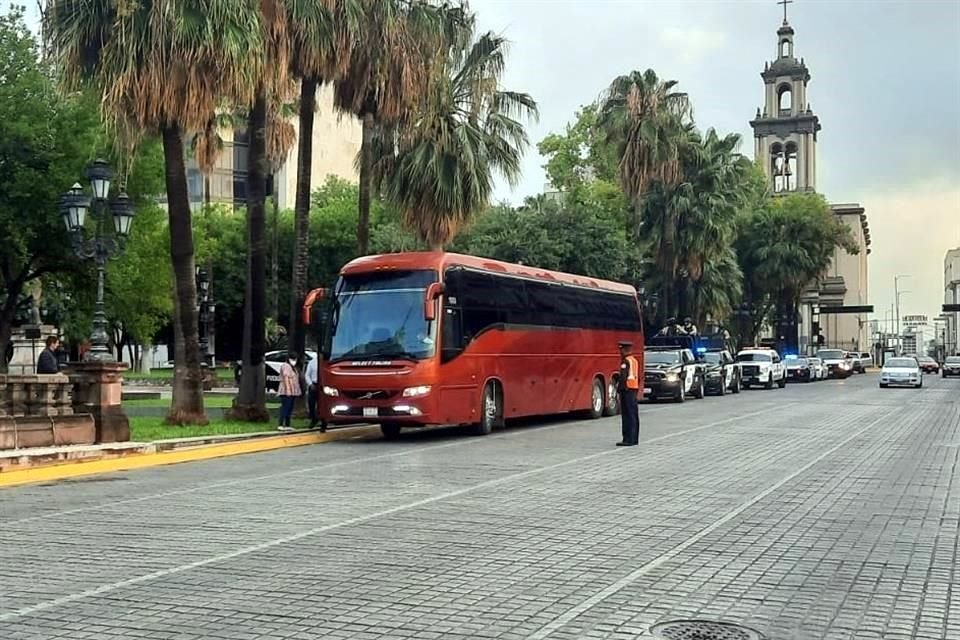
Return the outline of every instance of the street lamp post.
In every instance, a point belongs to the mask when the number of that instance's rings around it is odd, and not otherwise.
[[[897,343],[896,341],[897,348],[896,355],[900,355],[899,349],[900,347],[900,312],[899,303],[900,299],[899,284],[899,280],[903,278],[908,278],[912,276],[909,274],[901,274],[895,275],[894,282],[895,287],[896,323],[896,329]]]
[[[92,198],[86,197],[80,184],[76,183],[61,199],[61,212],[69,234],[73,251],[81,259],[94,259],[97,269],[97,293],[91,338],[91,348],[84,356],[84,361],[111,362],[115,360],[109,346],[104,300],[105,271],[108,260],[121,252],[128,236],[135,213],[131,201],[125,192],[121,191],[113,200],[109,200],[110,185],[114,172],[105,161],[98,159],[87,169],[86,174],[92,188]],[[86,216],[88,209],[94,222],[93,236],[86,237]],[[110,223],[111,213],[113,218],[112,233]]]
[[[215,367],[213,345],[211,341],[212,333],[212,326],[215,316],[216,309],[211,290],[210,274],[203,268],[197,267],[196,271],[197,281],[199,319],[201,324],[200,348],[205,360],[209,357],[211,361],[208,366]]]

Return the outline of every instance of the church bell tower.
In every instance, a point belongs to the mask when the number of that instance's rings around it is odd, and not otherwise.
[[[817,133],[821,128],[818,117],[814,114],[807,99],[807,85],[810,79],[810,74],[802,58],[795,57],[794,30],[787,21],[786,6],[789,2],[784,0],[784,20],[777,32],[778,42],[776,59],[772,62],[767,62],[761,75],[765,86],[764,108],[757,110],[755,119],[750,122],[755,138],[755,159],[761,162],[773,193],[780,194],[797,191],[816,191],[816,151]]]

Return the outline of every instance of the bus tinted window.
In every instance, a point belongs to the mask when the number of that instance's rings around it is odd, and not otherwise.
[[[555,284],[455,268],[447,271],[445,278],[448,296],[456,299],[463,312],[464,331],[469,335],[474,336],[493,325],[504,324],[628,331],[642,331],[642,324],[636,299],[632,295]]]

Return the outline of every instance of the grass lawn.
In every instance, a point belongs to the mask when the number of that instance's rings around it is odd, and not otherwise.
[[[170,399],[136,399],[132,400],[123,400],[123,406],[128,407],[161,408],[169,408],[171,401]],[[231,408],[233,397],[225,395],[210,395],[204,397],[204,406],[207,408]]]
[[[174,375],[174,371],[171,367],[170,369],[154,369],[147,373],[128,371],[123,374],[125,381],[140,380],[161,381],[172,380]],[[234,381],[234,374],[232,368],[218,368],[216,371],[218,379],[222,381]]]
[[[178,426],[164,425],[162,417],[130,417],[131,441],[148,442],[165,439],[202,436],[250,433],[276,430],[276,426],[272,421],[267,423],[252,423],[223,420],[211,420],[207,426]],[[305,428],[309,425],[307,420],[294,420],[294,427],[299,428]]]

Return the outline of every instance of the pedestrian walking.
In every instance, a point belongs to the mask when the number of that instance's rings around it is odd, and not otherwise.
[[[45,349],[41,352],[36,365],[36,373],[41,375],[50,374],[55,374],[59,372],[59,364],[56,353],[59,346],[59,339],[55,336],[47,336],[45,343]]]
[[[622,341],[618,343],[621,357],[621,362],[618,388],[620,400],[622,439],[616,446],[638,446],[639,433],[638,394],[640,373],[638,360],[632,354],[632,343],[628,341]]]
[[[311,358],[307,365],[305,373],[305,380],[307,387],[307,402],[311,428],[315,428],[319,422],[317,412],[318,408],[317,405],[318,375],[318,362],[319,358]],[[326,432],[326,425],[321,422],[321,431]]]
[[[292,431],[291,420],[296,399],[302,394],[299,379],[299,375],[296,370],[297,358],[296,354],[289,352],[287,361],[281,365],[278,392],[281,403],[280,417],[278,431]]]

